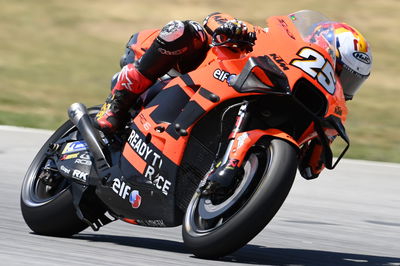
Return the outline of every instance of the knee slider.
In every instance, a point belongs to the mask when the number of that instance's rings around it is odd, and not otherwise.
[[[111,90],[115,87],[116,83],[117,83],[120,72],[118,72],[114,74],[111,80],[110,89]]]
[[[120,66],[121,68],[130,63],[134,63],[136,59],[136,56],[134,51],[132,50],[131,46],[137,43],[138,33],[137,33],[133,35],[132,35],[130,39],[126,45],[126,47],[124,55],[121,57],[120,62]]]
[[[122,69],[125,65],[136,62],[135,61],[135,55],[134,51],[129,48],[127,48],[125,54],[121,57],[120,62],[120,66]]]

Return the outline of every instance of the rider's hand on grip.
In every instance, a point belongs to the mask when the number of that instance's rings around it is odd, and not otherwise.
[[[256,39],[256,35],[255,32],[248,32],[248,28],[244,22],[234,19],[236,20],[230,20],[226,22],[215,30],[213,36],[213,46],[220,46],[237,47],[241,49],[244,49],[249,52],[252,51],[252,47]]]

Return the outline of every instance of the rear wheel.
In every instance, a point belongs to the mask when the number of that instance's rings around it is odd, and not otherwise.
[[[280,208],[289,192],[295,177],[297,165],[297,151],[291,144],[279,139],[273,139],[257,147],[250,150],[246,160],[243,165],[244,169],[244,174],[234,193],[221,203],[214,204],[211,199],[198,193],[194,195],[187,209],[182,228],[185,245],[198,257],[209,258],[216,258],[229,254],[246,244],[260,232],[269,222]]]
[[[72,122],[68,121],[55,131],[55,132],[43,146],[34,159],[27,171],[22,185],[20,205],[23,217],[27,225],[36,233],[45,235],[60,236],[70,236],[83,230],[89,226],[79,219],[76,213],[70,188],[72,183],[60,175],[55,167],[50,167],[54,163],[47,153],[50,144],[68,135],[76,129]],[[93,108],[88,111],[93,115],[98,112],[98,108]]]

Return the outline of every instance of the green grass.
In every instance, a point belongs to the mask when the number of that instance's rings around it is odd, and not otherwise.
[[[374,67],[371,77],[357,96],[349,105],[350,112],[347,123],[347,129],[352,141],[352,146],[346,157],[383,161],[400,162],[400,103],[400,76],[399,51],[400,43],[399,28],[400,0],[355,0],[351,1],[339,0],[331,1],[307,0],[289,1],[273,0],[267,1],[259,0],[237,1],[228,0],[212,1],[162,0],[137,1],[123,0],[119,1],[103,0],[91,1],[33,0],[22,0],[14,1],[0,0],[0,124],[56,129],[66,118],[66,110],[71,103],[79,101],[89,106],[101,103],[108,93],[110,77],[118,70],[118,63],[126,42],[131,34],[142,29],[160,27],[171,19],[192,19],[200,21],[208,14],[215,11],[227,12],[237,17],[262,26],[267,16],[287,14],[302,9],[317,10],[334,19],[344,21],[358,28],[372,44],[374,56]]]

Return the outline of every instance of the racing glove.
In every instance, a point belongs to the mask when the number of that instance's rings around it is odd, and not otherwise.
[[[252,48],[256,39],[256,35],[255,32],[249,32],[246,24],[242,21],[235,19],[229,20],[217,28],[215,30],[213,34],[213,40],[212,42],[213,46],[219,46],[236,47],[249,52],[253,50]]]

